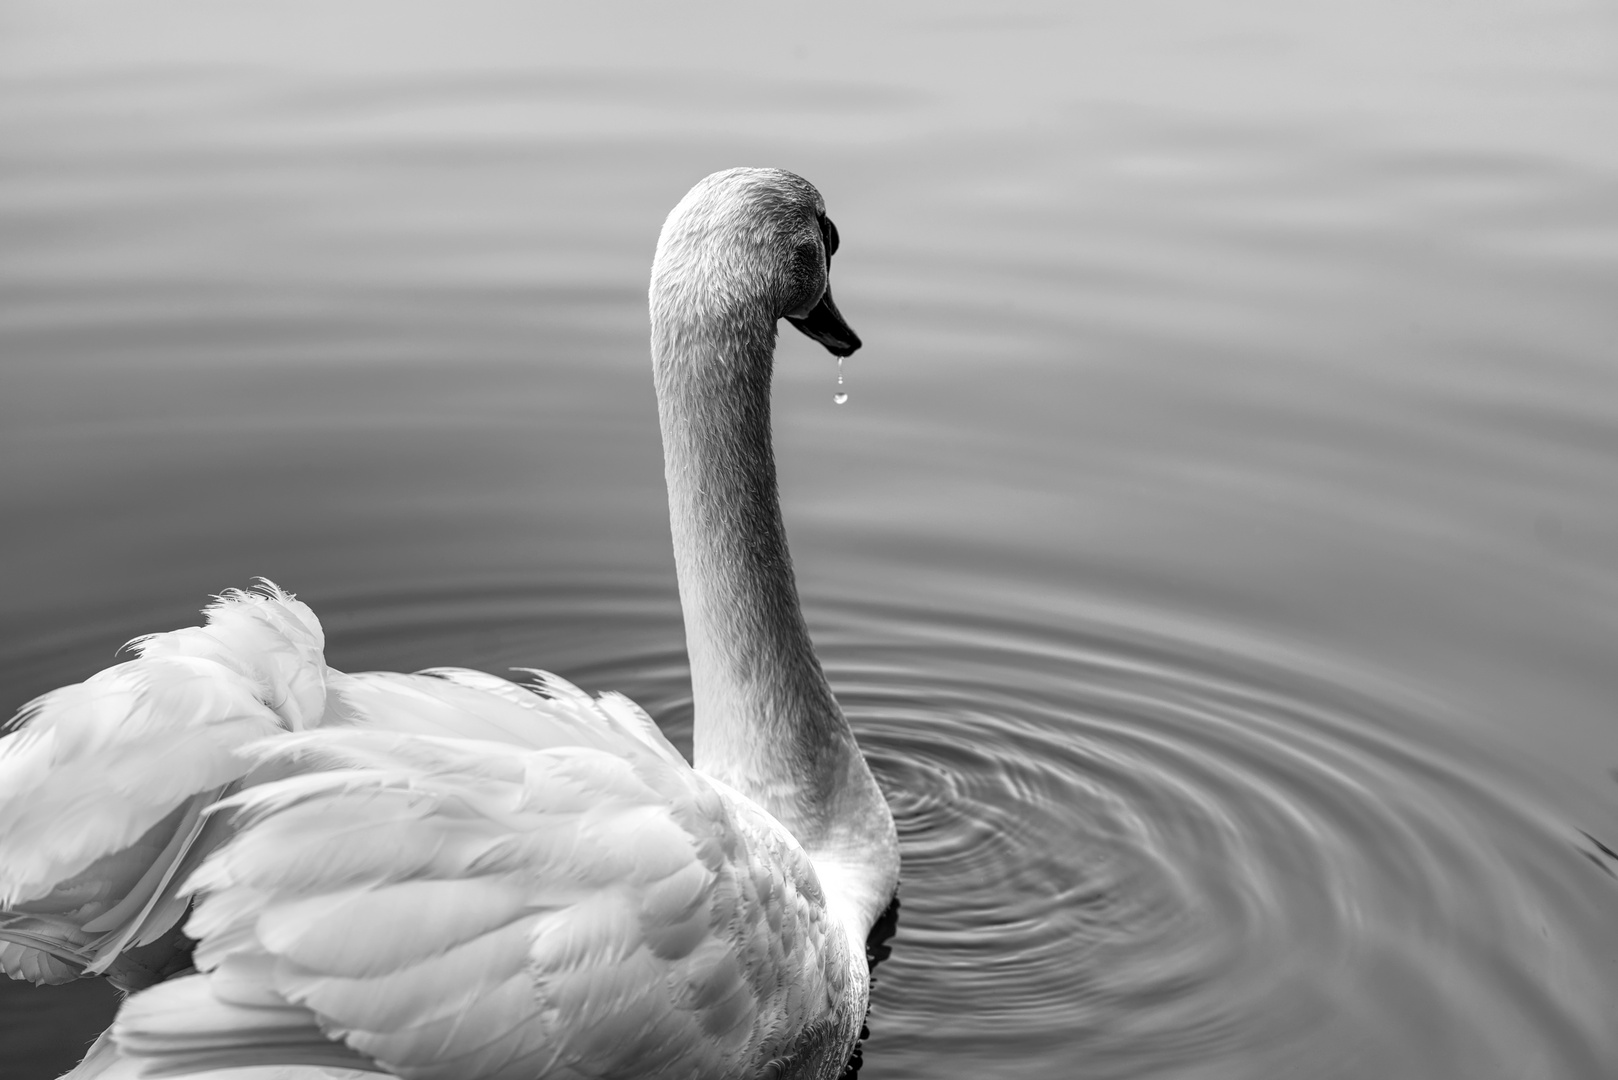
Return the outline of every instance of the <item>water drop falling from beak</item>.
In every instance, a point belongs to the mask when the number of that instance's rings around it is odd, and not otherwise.
[[[839,389],[834,392],[833,399],[834,403],[840,405],[846,403],[848,399],[848,395],[846,391]],[[840,389],[843,385],[844,381],[843,370],[843,357],[838,357],[838,369],[837,384]]]

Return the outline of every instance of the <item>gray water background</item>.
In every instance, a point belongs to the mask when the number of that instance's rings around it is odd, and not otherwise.
[[[0,16],[0,674],[7,708],[106,665],[133,635],[188,624],[207,595],[266,574],[314,604],[342,669],[544,665],[593,690],[624,689],[688,741],[689,704],[645,342],[645,275],[661,218],[695,179],[735,163],[786,166],[817,183],[842,234],[836,295],[867,346],[845,366],[848,405],[832,404],[836,364],[804,338],[782,338],[774,403],[784,507],[808,616],[828,670],[900,815],[906,857],[901,923],[876,988],[863,1077],[1606,1077],[1618,1068],[1618,281],[1618,10],[1597,3],[1277,2],[744,4],[100,3],[5,1]],[[0,987],[0,1062],[18,1080],[57,1075],[110,1015],[112,995],[88,982],[59,990]]]

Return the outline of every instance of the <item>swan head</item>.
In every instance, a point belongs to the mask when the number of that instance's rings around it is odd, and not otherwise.
[[[714,173],[698,182],[677,205],[664,223],[652,269],[651,299],[654,320],[677,325],[698,318],[768,320],[770,326],[783,317],[839,358],[852,354],[862,343],[833,303],[828,277],[830,261],[838,246],[838,236],[818,191],[804,178],[780,169],[736,168]]]

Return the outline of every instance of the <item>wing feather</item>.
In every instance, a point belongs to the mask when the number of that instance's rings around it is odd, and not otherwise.
[[[239,828],[192,879],[199,896],[188,931],[202,939],[195,958],[216,998],[238,1011],[262,1000],[277,1018],[294,1009],[335,1042],[412,1080],[659,1075],[743,1076],[798,1045],[803,1017],[846,999],[851,962],[843,936],[828,917],[809,859],[774,820],[623,730],[613,749],[571,744],[518,752],[508,744],[356,729],[313,732],[263,741],[251,753],[265,766],[296,759],[301,774],[239,792],[224,804]],[[143,1012],[138,994],[119,1017],[118,1040],[155,1063],[215,1060],[238,1034],[229,1024],[198,1036],[177,1015]],[[243,1034],[260,1062],[271,1060],[259,1035]],[[563,695],[566,705],[595,711],[594,701]],[[807,1015],[788,1010],[818,1001]]]
[[[264,737],[313,724],[326,709],[322,630],[307,607],[266,581],[256,592],[228,592],[207,608],[205,625],[145,637],[130,644],[139,656],[30,702],[15,720],[17,730],[0,741],[0,957],[0,965],[10,976],[50,982],[107,971],[125,985],[140,985],[162,976],[170,961],[160,957],[135,958],[131,950],[155,944],[171,931],[187,907],[177,887],[221,829],[204,817],[204,809],[244,775],[248,764],[236,751]]]
[[[431,1022],[457,1017],[501,1018],[510,1015],[526,1016],[533,1003],[514,1015],[489,1006],[498,988],[517,980],[526,985],[526,999],[532,999],[532,988],[524,976],[524,947],[533,930],[533,918],[488,929],[440,953],[411,963],[372,962],[364,975],[328,976],[326,964],[315,967],[288,963],[278,956],[277,981],[293,999],[340,1028],[379,1032],[414,1029]],[[470,1008],[479,1001],[485,1003],[481,1009]]]
[[[480,940],[532,910],[529,900],[512,882],[483,879],[478,889],[467,889],[460,880],[395,880],[384,886],[356,887],[274,905],[256,921],[257,938],[271,954],[316,970],[349,977],[366,977],[445,957],[461,943]]]
[[[376,1069],[380,1061],[406,1078],[650,1075],[738,1076],[806,1046],[802,1020],[846,999],[849,951],[827,913],[811,863],[780,825],[730,791],[695,774],[645,713],[620,694],[594,698],[559,677],[536,671],[527,685],[464,669],[346,675],[325,667],[322,632],[310,609],[266,582],[257,592],[224,594],[207,611],[206,624],[132,642],[138,657],[31,703],[0,747],[0,970],[47,982],[105,970],[138,987],[171,970],[142,953],[167,949],[189,904],[199,975],[173,980],[129,999],[117,1025],[120,1043],[159,1072],[300,1065]],[[850,1028],[843,1016],[814,1020],[815,1031]]]
[[[493,741],[532,749],[568,745],[591,746],[604,749],[620,746],[632,732],[626,727],[621,706],[603,707],[566,681],[546,673],[530,688],[485,673],[453,668],[437,668],[414,674],[373,672],[345,675],[330,672],[328,685],[333,701],[333,720],[353,726],[402,733]],[[637,735],[634,742],[643,749],[651,746]]]
[[[9,906],[43,897],[97,860],[133,845],[189,797],[236,780],[245,769],[233,750],[281,729],[279,717],[254,697],[249,686],[217,662],[199,658],[170,657],[122,663],[82,683],[50,693],[24,709],[24,728],[0,742],[0,903]]]

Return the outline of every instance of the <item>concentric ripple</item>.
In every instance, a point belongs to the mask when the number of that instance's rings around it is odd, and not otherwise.
[[[1296,654],[1167,637],[1100,621],[811,596],[808,611],[829,673],[897,813],[904,851],[902,909],[891,957],[879,970],[862,1077],[1045,1076],[1599,1077],[1618,1054],[1609,1013],[1618,996],[1612,857],[1576,798],[1454,734],[1432,706],[1365,677],[1309,670]],[[592,690],[622,689],[643,702],[687,748],[691,705],[673,592],[619,582],[606,593],[589,584],[459,599],[464,621],[439,601],[362,600],[348,617],[360,639],[394,653],[439,647],[459,623],[482,626],[486,668],[537,657]]]
[[[864,608],[848,620],[910,638],[904,645],[837,637],[833,675],[899,813],[905,844],[904,916],[880,993],[868,1059],[889,1075],[937,1075],[923,1060],[975,1058],[984,1074],[1063,1076],[1598,1076],[1616,1059],[1606,1014],[1618,996],[1609,887],[1575,818],[1532,778],[1445,734],[1435,719],[1394,696],[1186,641],[1163,641],[1109,627],[1066,628]]]

